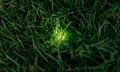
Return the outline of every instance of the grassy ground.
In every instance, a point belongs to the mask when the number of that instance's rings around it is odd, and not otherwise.
[[[37,0],[0,0],[0,72],[61,72],[65,71],[74,72],[120,72],[120,18],[120,1],[118,0],[45,0],[41,1]]]

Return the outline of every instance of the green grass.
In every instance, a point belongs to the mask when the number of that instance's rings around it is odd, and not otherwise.
[[[70,72],[120,72],[120,37],[120,1],[118,0],[45,0],[41,1],[37,0],[0,0],[0,72],[65,72],[63,71]]]

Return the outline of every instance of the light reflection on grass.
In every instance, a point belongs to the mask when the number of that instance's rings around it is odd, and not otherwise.
[[[59,43],[60,44],[64,42],[67,42],[68,41],[70,36],[69,32],[65,29],[64,29],[61,27],[59,22],[56,22],[56,26],[51,37],[51,40],[52,44],[57,44],[59,47]]]

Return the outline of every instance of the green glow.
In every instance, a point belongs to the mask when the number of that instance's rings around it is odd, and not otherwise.
[[[55,40],[58,41],[66,41],[67,39],[67,37],[68,33],[66,31],[62,30],[56,30],[54,34],[55,34]]]
[[[52,43],[59,43],[68,41],[69,37],[69,33],[64,29],[62,29],[62,28],[59,23],[58,23],[55,28],[52,35],[51,39]]]

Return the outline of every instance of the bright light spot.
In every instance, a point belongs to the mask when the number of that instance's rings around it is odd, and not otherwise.
[[[59,25],[61,24],[57,24],[57,25],[54,30],[51,38],[51,40],[54,44],[54,42],[57,43],[63,42],[67,41],[69,37],[69,33],[64,29],[61,29],[63,28]]]
[[[55,34],[55,40],[58,41],[63,41],[67,40],[67,32],[63,31],[65,30],[59,30],[61,31],[58,30]]]

